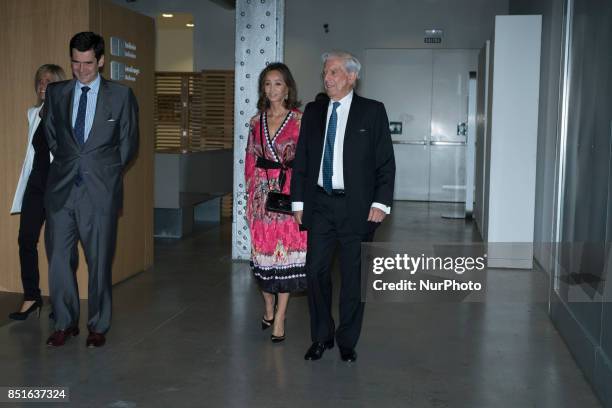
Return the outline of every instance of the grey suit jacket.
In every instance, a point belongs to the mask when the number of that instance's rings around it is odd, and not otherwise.
[[[72,125],[72,111],[75,83],[75,79],[50,84],[47,88],[43,121],[49,147],[55,158],[50,166],[45,201],[46,211],[57,212],[65,205],[78,173],[80,172],[83,184],[92,200],[96,210],[104,214],[115,214],[122,208],[123,194],[123,171],[137,153],[139,132],[138,123],[138,105],[132,90],[127,86],[101,78],[93,124],[87,140],[81,147],[77,142]]]

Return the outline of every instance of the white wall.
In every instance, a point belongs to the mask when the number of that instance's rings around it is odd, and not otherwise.
[[[496,20],[495,37],[493,43],[493,81],[491,97],[492,107],[490,114],[490,186],[488,203],[489,213],[487,238],[489,243],[533,243],[536,173],[541,32],[541,16],[498,16]],[[524,248],[511,248],[513,253],[506,253],[506,249],[495,249],[500,254],[493,256],[493,247],[489,247],[489,266],[506,267],[531,268],[533,255],[531,244]]]
[[[561,58],[563,11],[563,0],[510,0],[510,14],[542,14],[542,42],[541,67],[537,162],[535,217],[534,236],[534,255],[539,264],[547,271],[551,270],[553,264],[550,255],[551,242],[554,242],[553,231],[553,219],[555,199],[554,195],[555,187],[555,162],[557,151],[557,132],[559,101],[559,87]]]
[[[199,71],[205,69],[234,69],[235,18],[235,10],[228,10],[207,0],[141,0],[131,3],[127,3],[123,0],[111,0],[115,3],[147,15],[155,16],[162,12],[180,12],[191,13],[194,19],[193,50],[195,70]],[[181,47],[180,43],[174,46]]]
[[[304,102],[311,101],[318,92],[322,90],[320,77],[321,67],[320,54],[331,49],[343,49],[353,53],[363,62],[364,48],[433,48],[423,42],[424,30],[434,28],[444,29],[445,34],[443,48],[481,48],[486,39],[490,39],[493,31],[494,16],[508,14],[508,0],[335,0],[286,0],[285,39],[285,61],[292,71],[298,84],[300,97]],[[325,23],[329,24],[329,33],[325,33],[323,27]]]
[[[493,32],[494,16],[508,14],[510,0],[285,0],[285,61],[295,75],[301,99],[305,102],[312,100],[321,89],[320,73],[321,69],[320,55],[328,49],[344,49],[354,53],[359,59],[366,48],[432,48],[423,42],[424,29],[439,28],[445,31],[443,48],[480,48]],[[209,69],[234,69],[235,10],[227,10],[207,0],[140,0],[131,4],[121,0],[112,1],[139,12],[153,16],[163,11],[188,12],[194,15],[194,61],[196,70]],[[329,33],[324,33],[324,23],[329,24]]]
[[[194,48],[193,41],[193,30],[188,28],[184,29],[163,29],[157,28],[156,55],[156,63],[155,67],[156,71],[173,71],[192,72],[194,69],[194,59],[193,52]]]

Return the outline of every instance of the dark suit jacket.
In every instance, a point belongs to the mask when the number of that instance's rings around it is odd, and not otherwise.
[[[387,115],[383,104],[377,101],[361,97],[354,93],[347,122],[345,134],[343,156],[345,190],[348,214],[352,224],[358,233],[368,233],[374,226],[367,221],[371,203],[376,202],[392,206],[395,172],[395,162]],[[293,165],[291,188],[291,197],[293,202],[304,202],[304,211],[302,219],[302,227],[309,230],[312,220],[312,204],[316,191],[323,151],[328,102],[315,102],[307,104],[302,118],[298,145]]]
[[[54,156],[49,172],[45,201],[46,209],[54,213],[63,207],[73,186],[76,175],[80,171],[84,185],[92,200],[96,210],[104,214],[115,214],[122,208],[123,192],[122,174],[127,164],[134,158],[138,148],[138,105],[132,90],[127,86],[101,78],[95,114],[89,136],[83,146],[79,146],[72,127],[72,112],[75,84],[75,80],[52,83],[47,87],[43,121],[50,150]]]

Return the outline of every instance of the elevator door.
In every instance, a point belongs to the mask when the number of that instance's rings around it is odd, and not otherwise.
[[[379,100],[385,104],[391,126],[396,162],[395,200],[443,201],[456,202],[465,201],[465,146],[467,130],[467,106],[469,72],[477,67],[477,50],[407,49],[367,49],[365,55],[363,90],[364,96]]]

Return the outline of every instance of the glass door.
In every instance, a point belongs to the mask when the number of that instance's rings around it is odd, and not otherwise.
[[[364,96],[381,101],[385,104],[390,123],[396,163],[395,200],[429,200],[429,138],[431,119],[432,50],[424,49],[367,49],[365,56]]]
[[[364,96],[381,101],[385,104],[390,123],[396,163],[395,200],[442,201],[465,202],[465,159],[468,107],[468,94],[469,72],[475,70],[477,64],[478,50],[386,49],[366,49],[365,56],[363,90]]]

